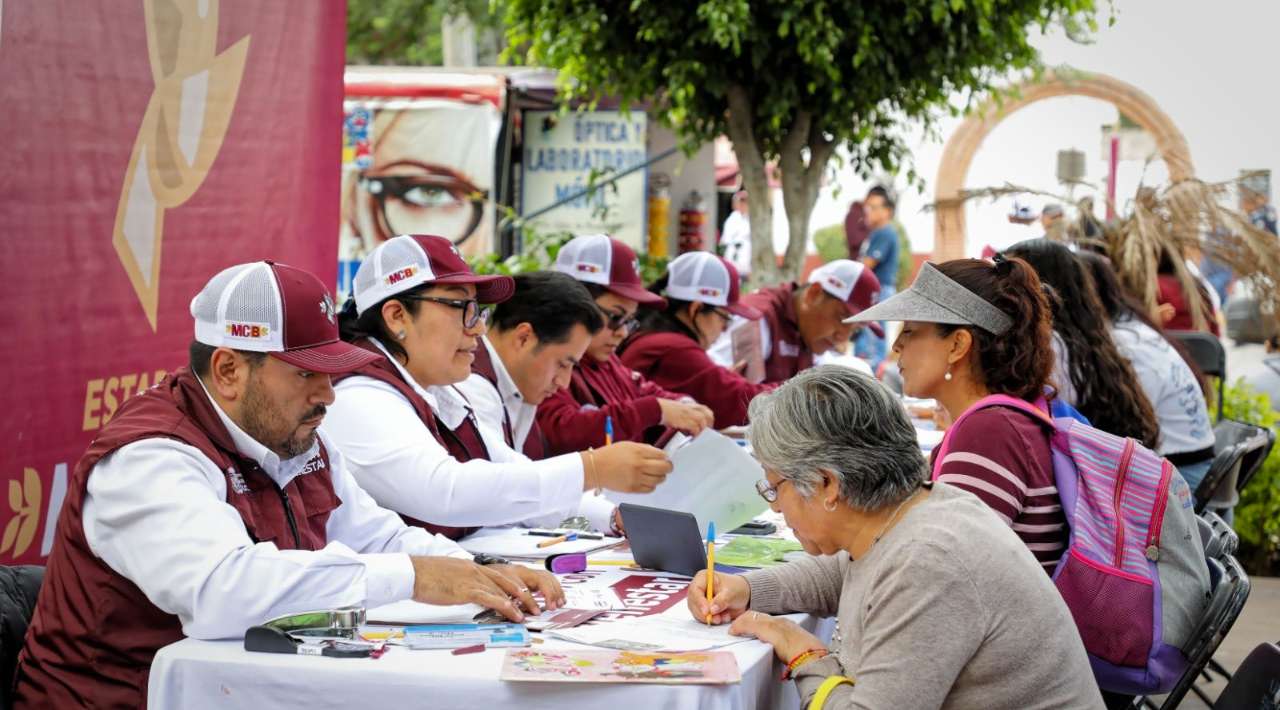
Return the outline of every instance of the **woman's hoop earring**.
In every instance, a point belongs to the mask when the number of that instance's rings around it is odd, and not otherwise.
[[[834,512],[836,509],[836,505],[834,501],[826,501],[823,505],[824,509],[828,512]]]

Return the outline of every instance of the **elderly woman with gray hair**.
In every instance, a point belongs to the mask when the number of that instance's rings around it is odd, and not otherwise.
[[[774,392],[758,396],[750,405],[750,441],[767,474],[757,488],[775,511],[781,512],[810,557],[739,576],[716,573],[712,603],[706,601],[706,572],[700,572],[691,585],[687,602],[695,619],[732,624],[731,632],[771,643],[807,707],[850,708],[1099,708],[1103,704],[1072,618],[1056,589],[1019,538],[978,497],[944,483],[926,483],[928,470],[905,412],[894,396],[873,379],[840,366],[822,366],[801,373]],[[797,612],[838,617],[831,647],[791,621],[775,615]]]

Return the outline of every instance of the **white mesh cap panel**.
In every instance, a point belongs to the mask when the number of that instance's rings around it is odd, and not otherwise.
[[[216,347],[226,347],[259,352],[277,352],[283,350],[283,330],[282,307],[277,283],[269,265],[263,262],[232,266],[214,276],[192,301],[191,312],[195,320],[195,337],[199,342]]]
[[[729,272],[719,260],[708,252],[692,252],[680,256],[671,263],[668,271],[669,275],[666,294],[673,298],[686,301],[695,301],[717,306],[727,306],[731,286]]]
[[[609,237],[603,234],[579,236],[565,244],[558,253],[555,269],[567,274],[580,281],[605,285],[610,284],[611,263],[613,247]]]
[[[399,236],[382,243],[363,261],[354,278],[353,289],[358,313],[362,313],[370,307],[392,296],[434,279],[428,256],[419,244],[411,236]]]

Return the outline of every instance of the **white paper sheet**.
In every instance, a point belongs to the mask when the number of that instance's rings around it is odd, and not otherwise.
[[[467,604],[451,606],[440,606],[424,604],[411,600],[404,600],[368,610],[366,616],[368,623],[403,625],[426,624],[471,623],[476,614],[484,611],[484,607],[474,604]]]
[[[705,530],[708,523],[714,521],[718,530],[727,531],[743,525],[768,507],[755,489],[755,482],[764,477],[763,468],[736,442],[713,430],[705,430],[698,436],[671,453],[673,471],[656,490],[647,494],[610,494],[611,499],[618,503],[625,502],[690,513],[696,516],[700,530]]]
[[[621,538],[583,539],[561,542],[541,549],[537,545],[551,538],[529,535],[526,528],[485,528],[459,541],[460,546],[472,554],[482,553],[510,558],[542,560],[553,554],[589,552],[621,543]]]
[[[741,642],[749,639],[729,635],[729,624],[710,626],[698,622],[690,617],[687,611],[682,609],[676,614],[665,614],[604,624],[591,625],[548,631],[549,635],[565,640],[583,644],[623,650],[642,651],[692,651],[713,649]]]

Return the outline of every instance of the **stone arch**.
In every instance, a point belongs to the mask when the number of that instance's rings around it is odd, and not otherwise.
[[[1009,115],[1030,104],[1048,98],[1063,96],[1086,96],[1110,102],[1154,137],[1156,146],[1167,166],[1171,180],[1176,181],[1192,177],[1194,173],[1189,147],[1182,133],[1152,98],[1136,87],[1112,77],[1094,73],[1048,71],[1039,81],[1031,80],[1019,86],[1014,95],[1003,102],[989,101],[971,115],[952,135],[945,146],[936,180],[936,199],[934,260],[941,261],[965,257],[965,213],[961,195],[972,160],[989,133]]]

